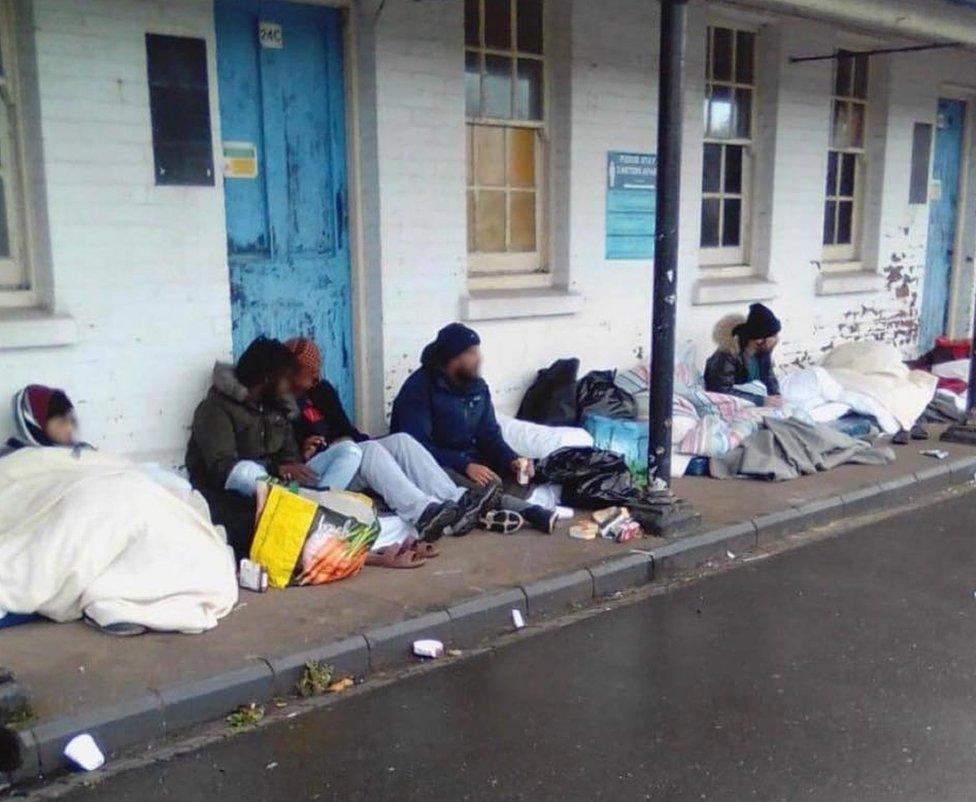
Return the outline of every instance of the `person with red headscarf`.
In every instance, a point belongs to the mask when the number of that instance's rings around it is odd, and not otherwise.
[[[18,435],[9,439],[4,448],[0,449],[0,456],[23,447],[34,446],[56,446],[73,447],[81,445],[77,440],[78,425],[73,405],[64,391],[40,385],[29,385],[14,395],[13,404],[14,421]]]

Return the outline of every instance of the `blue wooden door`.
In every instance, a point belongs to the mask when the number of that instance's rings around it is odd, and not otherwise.
[[[966,105],[964,101],[939,99],[934,145],[932,175],[934,193],[929,205],[929,220],[926,262],[920,318],[919,346],[922,352],[929,350],[938,336],[946,332],[953,261],[956,236],[963,138]]]
[[[348,228],[341,12],[321,6],[259,0],[214,0],[221,123],[225,152],[243,160],[244,167],[225,172],[227,239],[235,358],[260,333],[283,339],[300,335],[314,338],[323,353],[326,375],[335,385],[348,410],[353,402],[351,283]],[[256,170],[248,171],[249,156],[256,152]]]

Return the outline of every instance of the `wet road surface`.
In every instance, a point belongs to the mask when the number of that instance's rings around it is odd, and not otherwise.
[[[875,524],[625,607],[354,697],[287,722],[218,743],[192,754],[112,778],[93,788],[73,791],[70,800],[207,800],[329,800],[382,802],[386,800],[827,800],[970,800],[976,796],[976,497],[968,495]]]

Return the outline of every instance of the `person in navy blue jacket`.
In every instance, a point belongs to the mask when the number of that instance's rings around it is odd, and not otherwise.
[[[480,339],[476,332],[460,323],[451,323],[440,330],[436,339],[425,347],[421,357],[421,366],[404,383],[393,404],[390,431],[410,434],[430,451],[438,462],[460,483],[482,486],[514,478],[523,464],[530,478],[535,472],[531,459],[523,461],[505,441],[496,417],[488,385],[480,375],[481,364]],[[522,514],[532,526],[546,532],[551,532],[555,522],[555,512],[530,505],[514,496],[504,495],[502,505]]]

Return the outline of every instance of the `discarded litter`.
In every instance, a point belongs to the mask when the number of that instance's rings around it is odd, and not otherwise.
[[[731,550],[727,550],[726,554],[728,559],[733,560],[734,560],[736,556]]]
[[[259,564],[243,557],[239,564],[239,586],[244,589],[260,593],[268,591],[268,575],[266,569]]]
[[[340,693],[355,685],[355,683],[353,679],[349,677],[345,677],[334,682],[327,688],[330,693]]]
[[[105,757],[90,734],[84,733],[71,739],[64,749],[64,754],[82,769],[86,771],[93,771],[105,764]]]
[[[615,506],[593,512],[592,517],[597,525],[599,537],[610,539],[620,543],[628,542],[642,537],[644,533],[640,525],[631,515],[627,507]]]
[[[920,451],[920,455],[929,456],[939,460],[944,460],[949,457],[949,452],[941,449],[928,449]]]
[[[444,646],[442,642],[432,639],[422,639],[413,642],[413,651],[416,656],[431,659],[436,659],[442,657],[444,653]]]
[[[266,770],[271,770],[275,769],[278,765],[278,762],[271,762],[266,765]]]
[[[459,649],[451,649],[447,651],[448,655],[452,657],[459,657],[463,655],[463,651]]]
[[[598,537],[599,529],[597,523],[587,521],[571,526],[569,531],[570,537],[582,540],[594,540]]]
[[[513,624],[516,629],[521,629],[525,627],[525,622],[522,613],[519,609],[512,609],[511,613]]]

